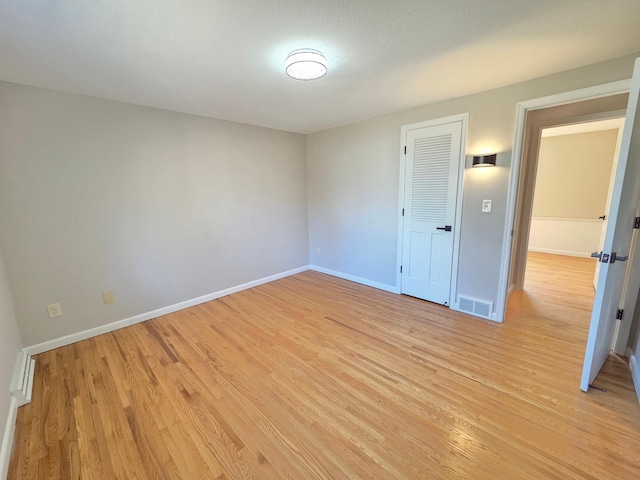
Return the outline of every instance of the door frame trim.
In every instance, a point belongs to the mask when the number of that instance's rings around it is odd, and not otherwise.
[[[399,152],[399,181],[397,251],[396,274],[396,293],[400,294],[402,287],[402,277],[400,273],[400,268],[402,264],[403,249],[404,218],[401,213],[404,207],[405,179],[405,173],[406,159],[404,151],[407,133],[412,130],[452,123],[461,122],[462,126],[461,135],[460,154],[457,187],[455,215],[453,230],[453,250],[451,278],[449,300],[449,308],[455,309],[455,299],[457,295],[457,286],[461,221],[463,192],[469,117],[469,112],[458,114],[420,122],[402,125]]]
[[[503,237],[503,242],[496,308],[496,321],[501,322],[505,321],[509,282],[509,272],[513,243],[512,232],[515,226],[516,207],[518,191],[518,184],[523,154],[526,120],[526,114],[530,111],[620,94],[626,93],[630,90],[631,78],[621,81],[613,82],[520,102],[516,104],[515,127],[510,173],[510,177],[507,196],[507,213]]]

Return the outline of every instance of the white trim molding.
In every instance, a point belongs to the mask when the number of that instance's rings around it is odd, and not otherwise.
[[[638,401],[640,404],[640,366],[638,363],[637,358],[635,354],[632,349],[628,349],[628,353],[629,363],[630,368],[633,382],[635,389]]]
[[[509,278],[509,270],[512,252],[512,237],[515,226],[516,207],[521,164],[523,152],[525,132],[525,121],[527,112],[534,110],[619,94],[628,92],[631,84],[631,79],[619,81],[558,94],[520,102],[516,105],[515,126],[510,177],[507,198],[507,213],[503,237],[503,242],[497,300],[496,305],[496,320],[503,323],[505,317]]]
[[[591,258],[589,253],[573,251],[572,250],[552,249],[547,248],[531,247],[531,245],[528,249],[529,252],[546,253],[546,254],[566,256],[576,257],[583,258]]]
[[[310,265],[309,269],[313,271],[329,275],[378,289],[392,293],[399,294],[400,292],[397,286],[380,283],[359,277],[318,266]]]
[[[589,258],[591,253],[598,250],[603,227],[603,221],[599,219],[544,217],[538,216],[532,216],[531,221],[528,246],[528,251],[570,256]]]
[[[2,437],[2,443],[0,449],[0,479],[6,479],[7,477],[14,436],[16,425],[18,406],[17,400],[13,397],[11,397],[8,415]]]
[[[12,378],[9,409],[0,446],[0,479],[7,478],[10,459],[13,445],[17,416],[18,408],[30,402],[33,384],[33,380],[35,361],[23,350],[18,353],[14,368],[14,373]]]
[[[23,350],[29,355],[34,355],[90,338],[107,333],[155,318],[160,316],[165,315],[216,299],[238,292],[296,274],[309,270],[308,265],[259,279],[202,296],[175,304],[104,325],[51,340],[27,347]]]

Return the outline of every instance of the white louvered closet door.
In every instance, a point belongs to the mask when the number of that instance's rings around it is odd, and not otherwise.
[[[462,122],[454,122],[407,131],[406,143],[405,182],[402,278],[402,293],[440,304],[448,305],[450,295],[454,238],[453,232],[455,216],[462,130]]]

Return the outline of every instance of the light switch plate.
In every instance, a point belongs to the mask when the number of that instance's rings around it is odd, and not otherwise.
[[[59,303],[53,303],[55,304],[51,304],[47,305],[47,309],[49,317],[49,318],[53,318],[57,317],[62,316],[62,314],[61,307]]]
[[[492,200],[483,200],[482,207],[482,212],[485,213],[490,213],[492,210]]]
[[[107,304],[114,303],[115,299],[114,300],[114,295],[112,291],[105,291],[107,292],[103,292],[103,298],[104,304]]]

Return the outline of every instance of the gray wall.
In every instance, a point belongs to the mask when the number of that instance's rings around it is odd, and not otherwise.
[[[390,286],[395,285],[400,125],[466,112],[470,112],[468,154],[489,150],[499,152],[497,168],[465,171],[458,293],[496,302],[516,102],[630,77],[634,55],[596,65],[313,134],[306,137],[295,134],[13,84],[0,83],[0,213],[0,247],[23,341],[30,345],[105,324],[301,266],[312,264]],[[48,320],[45,305],[60,301],[64,316]],[[101,292],[114,290],[117,303],[104,306]],[[480,214],[481,199],[493,199],[493,213]]]
[[[16,318],[6,279],[2,258],[0,256],[0,393],[0,436],[0,444],[4,433],[5,423],[8,417],[9,407],[11,399],[10,392],[11,383],[18,352],[22,348],[22,344],[17,325]],[[0,472],[0,478],[2,478],[2,472]]]
[[[458,276],[458,293],[495,302],[497,295],[512,145],[514,134],[515,107],[518,102],[553,94],[630,78],[636,54],[610,61],[474,95],[463,97],[309,135],[307,142],[310,259],[314,265],[394,287],[396,278],[396,264],[400,143],[400,129],[402,125],[466,112],[470,113],[467,155],[489,150],[499,153],[496,168],[465,170],[459,271]],[[493,213],[481,214],[482,199],[493,199]]]
[[[9,284],[24,343],[30,345],[88,329],[308,264],[308,228],[306,198],[305,139],[302,135],[7,83],[0,83],[0,216],[3,220],[0,239]],[[49,320],[45,305],[60,301],[64,316]],[[101,292],[114,291],[116,303],[104,306]]]

